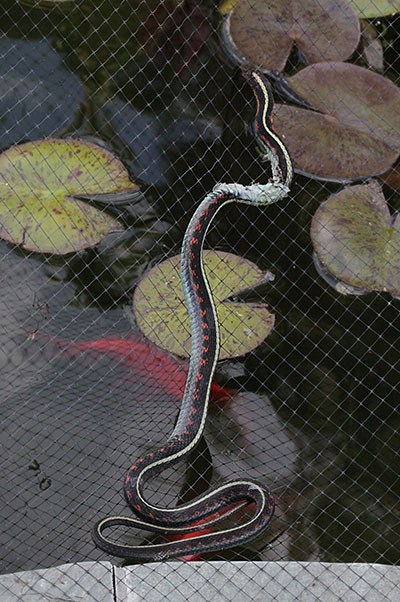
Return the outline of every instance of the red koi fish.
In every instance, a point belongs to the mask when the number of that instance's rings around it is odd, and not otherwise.
[[[206,519],[202,519],[188,526],[195,526],[210,521],[210,520],[221,519],[234,513],[241,507],[245,507],[247,504],[242,502],[238,502],[225,508],[213,515],[212,515]],[[168,534],[167,539],[171,541],[175,541],[193,538],[194,537],[210,533],[214,530],[214,525],[203,529],[183,534]],[[205,557],[201,554],[193,554],[180,557],[181,561],[191,562],[203,559]],[[249,507],[253,507],[252,503]]]
[[[291,507],[294,496],[289,497],[285,496],[285,498],[276,498],[276,508],[278,516],[275,517],[270,527],[270,533],[271,537],[262,545],[260,551],[265,546],[269,546],[282,537],[288,528],[288,521],[286,517],[288,509]],[[203,519],[189,526],[199,525],[212,519],[223,518],[230,516],[236,516],[236,519],[231,519],[235,522],[240,521],[240,512],[244,511],[249,512],[254,512],[257,506],[253,503],[247,504],[242,502],[238,502],[227,507],[206,519]],[[215,529],[214,525],[201,530],[181,535],[179,534],[168,534],[166,536],[169,541],[174,541],[188,539],[200,535],[213,532]],[[192,554],[180,557],[181,561],[191,562],[205,559],[203,554]]]
[[[200,531],[197,531],[181,535],[175,534],[177,535],[168,535],[167,537],[170,541],[174,541],[192,538],[196,536],[203,535],[203,534],[212,532],[212,527],[206,528]],[[188,562],[191,562],[204,559],[202,554],[191,554],[184,556],[180,557],[180,560]]]
[[[187,378],[188,368],[186,364],[153,344],[145,338],[139,335],[131,334],[126,338],[111,337],[82,342],[72,342],[40,333],[36,333],[35,338],[45,338],[50,344],[54,344],[61,351],[71,357],[84,353],[94,353],[107,356],[115,361],[133,369],[138,378],[143,378],[146,383],[151,378],[164,388],[166,392],[181,400],[183,396]],[[210,393],[210,402],[220,408],[226,405],[236,393],[233,389],[221,387],[213,381]]]

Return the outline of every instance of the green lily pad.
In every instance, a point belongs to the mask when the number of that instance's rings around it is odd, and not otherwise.
[[[347,188],[332,196],[318,208],[312,220],[311,237],[317,257],[323,266],[340,281],[353,287],[366,291],[382,291],[389,292],[396,296],[400,295],[400,216],[395,219],[391,216],[380,185],[374,180],[369,183]]]
[[[204,264],[215,303],[220,325],[221,344],[220,359],[242,355],[257,347],[268,335],[274,326],[274,315],[270,314],[264,304],[238,302],[227,300],[241,292],[272,279],[270,272],[263,272],[253,263],[235,255],[219,251],[204,250]],[[140,330],[153,342],[162,348],[181,356],[188,357],[191,352],[191,340],[189,318],[181,286],[180,271],[180,256],[175,256],[156,266],[144,277],[136,288],[133,299],[133,311]]]
[[[394,163],[400,152],[400,89],[389,80],[364,68],[341,62],[327,62],[315,64],[286,79],[292,89],[316,111],[290,106],[276,105],[274,113],[277,130],[285,133],[285,140],[292,155],[297,171],[332,181],[346,181],[383,173]]]
[[[243,0],[235,6],[223,25],[223,37],[228,50],[240,63],[249,61],[264,69],[272,71],[283,71],[294,44],[309,63],[345,60],[356,50],[360,36],[360,29],[358,17],[346,0],[274,0],[267,2],[263,0]]]
[[[360,18],[373,18],[395,14],[400,11],[400,0],[347,0]]]
[[[314,251],[313,256],[313,260],[314,266],[319,275],[337,292],[342,295],[362,296],[370,292],[370,291],[352,286],[342,281],[329,271],[320,261],[316,253]]]
[[[138,187],[129,180],[129,174],[121,162],[108,151],[94,144],[74,139],[47,139],[11,147],[0,155],[0,237],[27,250],[45,253],[64,254],[95,245],[111,231],[122,231],[122,225],[111,216],[75,197],[84,196],[88,198],[103,193],[132,191]]]

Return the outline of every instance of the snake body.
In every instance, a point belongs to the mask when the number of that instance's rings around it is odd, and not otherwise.
[[[271,162],[273,178],[265,185],[218,184],[199,206],[191,218],[183,240],[181,256],[181,279],[189,313],[192,338],[191,358],[186,386],[176,425],[165,445],[139,459],[129,469],[124,486],[125,499],[135,517],[114,516],[98,521],[94,527],[92,534],[95,545],[109,554],[141,562],[161,560],[173,557],[219,550],[243,543],[255,537],[267,527],[274,513],[274,498],[265,484],[245,478],[231,481],[212,487],[204,494],[176,508],[164,508],[150,504],[145,498],[143,488],[148,480],[172,465],[184,459],[197,445],[203,432],[207,414],[210,389],[220,349],[219,328],[214,302],[204,270],[202,254],[204,240],[210,225],[216,214],[229,203],[268,204],[275,202],[287,195],[292,176],[292,164],[285,145],[275,132],[272,125],[273,97],[264,78],[257,70],[242,73],[253,89],[257,103],[255,122],[255,132],[262,151]],[[175,541],[145,545],[132,545],[115,542],[104,535],[104,529],[116,526],[133,527],[166,534],[183,535],[196,531],[201,534]],[[244,523],[214,532],[210,527],[237,511],[237,505],[255,503],[254,514]]]

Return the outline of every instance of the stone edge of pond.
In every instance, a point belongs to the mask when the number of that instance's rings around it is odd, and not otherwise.
[[[386,602],[400,599],[400,567],[380,564],[301,562],[291,561],[269,562],[162,562],[131,566],[123,568],[115,566],[108,562],[87,562],[67,564],[51,568],[0,575],[0,602],[73,602],[157,602],[166,601],[179,602],[189,600],[203,601],[220,600],[247,602],[258,600],[265,602],[281,601],[288,602],[302,601],[347,602]]]

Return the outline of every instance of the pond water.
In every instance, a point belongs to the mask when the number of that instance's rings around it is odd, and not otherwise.
[[[88,136],[100,139],[128,165],[133,180],[140,183],[145,201],[118,209],[129,228],[129,237],[114,246],[104,245],[59,259],[24,253],[1,241],[0,357],[3,380],[1,423],[1,516],[2,572],[106,557],[91,543],[90,527],[98,517],[127,512],[121,490],[125,471],[139,454],[165,440],[173,427],[180,401],[160,383],[144,377],[138,365],[115,353],[93,353],[74,347],[78,342],[139,336],[130,316],[132,291],[143,273],[154,264],[178,253],[187,222],[200,200],[218,181],[266,181],[269,167],[260,162],[250,128],[254,110],[252,95],[240,75],[216,49],[217,42],[213,34],[189,51],[189,67],[182,68],[180,56],[165,44],[156,51],[139,52],[139,27],[146,15],[145,5],[132,12],[132,2],[122,1],[117,15],[112,2],[102,2],[101,15],[88,0],[71,12],[39,11],[0,1],[0,26],[7,39],[47,40],[87,94],[67,126],[40,134]],[[327,284],[314,267],[309,227],[317,206],[341,186],[313,181],[296,175],[289,198],[265,210],[239,205],[221,213],[210,231],[206,246],[242,255],[275,275],[275,279],[245,298],[266,303],[276,316],[275,329],[265,342],[246,357],[224,362],[218,371],[219,383],[239,392],[224,409],[212,408],[202,448],[187,467],[165,473],[152,484],[152,499],[171,503],[215,481],[247,473],[269,484],[278,497],[277,516],[268,535],[243,549],[215,554],[211,557],[399,563],[399,436],[400,416],[398,408],[400,301],[382,293],[359,296],[342,295]],[[268,547],[268,541],[284,528],[285,533]],[[18,131],[16,143],[31,137]]]

